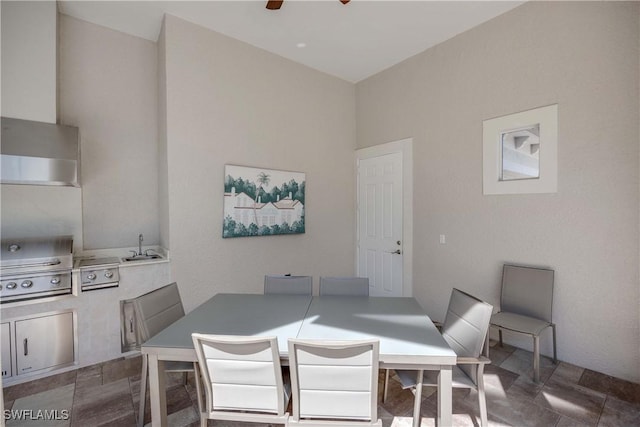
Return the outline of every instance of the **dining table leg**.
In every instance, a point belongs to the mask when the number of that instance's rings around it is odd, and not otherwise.
[[[452,425],[452,366],[441,366],[438,377],[438,414],[437,425],[440,427],[447,427]]]
[[[413,427],[420,427],[421,418],[420,413],[422,398],[421,399],[423,384],[423,370],[418,370],[417,373],[414,401],[413,422]]]
[[[152,427],[167,427],[166,389],[164,370],[164,361],[158,359],[158,356],[154,354],[148,354],[149,382],[149,386],[151,413],[151,421]]]

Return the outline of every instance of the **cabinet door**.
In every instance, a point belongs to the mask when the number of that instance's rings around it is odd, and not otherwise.
[[[17,365],[17,375],[28,373],[56,366],[74,362],[74,349],[73,312],[59,314],[23,320],[15,322]]]
[[[1,362],[2,378],[12,377],[12,372],[11,368],[12,364],[11,349],[11,338],[10,323],[0,323],[0,328],[1,336],[0,334],[1,356]]]
[[[121,315],[121,352],[126,352],[139,349],[138,330],[134,306],[132,300],[125,300],[120,301]]]

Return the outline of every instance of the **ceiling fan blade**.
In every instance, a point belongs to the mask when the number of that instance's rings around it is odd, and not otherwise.
[[[269,0],[271,1],[267,1],[266,8],[270,10],[277,10],[281,8],[283,1],[284,0]]]

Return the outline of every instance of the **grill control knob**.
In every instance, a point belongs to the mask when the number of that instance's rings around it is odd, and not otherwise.
[[[30,280],[26,280],[22,282],[21,285],[22,288],[29,288],[33,286],[33,282]]]
[[[87,275],[87,279],[92,281],[96,279],[97,278],[96,274],[92,272],[93,273],[91,273]]]
[[[53,277],[50,282],[53,285],[59,285],[60,283],[61,282],[59,277]]]
[[[11,290],[16,288],[17,287],[17,283],[15,282],[11,282],[6,285],[6,289],[10,289]]]
[[[110,271],[106,271],[104,274],[105,278],[109,278],[108,279],[112,278],[114,274]]]

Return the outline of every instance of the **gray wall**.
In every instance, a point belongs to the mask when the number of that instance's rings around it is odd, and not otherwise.
[[[354,207],[355,89],[352,84],[313,70],[262,50],[171,16],[166,16],[163,40],[166,78],[166,127],[169,227],[173,273],[180,286],[187,310],[192,308],[217,292],[261,292],[265,273],[287,273],[319,275],[348,275],[354,272]],[[231,164],[306,172],[306,233],[299,235],[222,239],[223,199],[224,164]]]
[[[179,281],[188,310],[218,291],[258,292],[265,273],[352,274],[354,261],[354,206],[353,149],[413,136],[414,140],[414,294],[435,319],[442,319],[452,285],[460,287],[498,305],[500,268],[503,261],[545,265],[556,269],[555,319],[558,324],[559,356],[563,360],[634,381],[640,381],[640,308],[638,267],[640,234],[639,159],[639,4],[617,2],[560,3],[538,2],[527,4],[410,59],[355,86],[170,16],[165,31],[157,44],[60,15],[59,115],[62,123],[81,127],[84,235],[86,248],[134,246],[141,231],[149,244],[170,245],[174,278]],[[551,103],[559,103],[558,194],[482,196],[482,120]],[[307,233],[303,235],[231,239],[221,239],[223,164],[235,164],[297,170],[307,172]],[[10,187],[2,186],[3,216],[8,202]],[[447,244],[439,245],[438,234],[447,234]],[[549,340],[544,339],[543,351],[550,352]]]
[[[137,246],[139,233],[144,233],[146,245],[159,244],[158,190],[157,93],[157,47],[154,43],[66,16],[59,15],[59,118],[62,123],[79,127],[81,136],[81,172],[84,242],[85,249]]]
[[[170,249],[169,215],[168,176],[167,129],[167,125],[166,121],[167,115],[166,65],[165,50],[165,33],[163,24],[157,43],[157,50],[158,62],[157,66],[158,74],[158,190],[159,206],[158,206],[160,233],[160,245],[166,249]]]
[[[407,137],[414,137],[414,294],[431,316],[442,320],[452,286],[459,287],[499,306],[501,264],[508,262],[549,266],[555,269],[554,319],[558,326],[558,353],[559,359],[633,381],[640,381],[640,335],[638,270],[639,204],[639,4],[606,2],[573,3],[531,2],[357,84],[357,146],[364,147]],[[558,192],[553,194],[486,196],[482,194],[482,120],[555,103],[559,104]],[[550,354],[550,339],[544,338],[543,352]],[[446,245],[439,244],[439,234],[447,235]]]
[[[2,116],[53,123],[57,120],[56,102],[57,83],[56,56],[57,14],[55,2],[11,2],[3,1],[0,8],[2,12],[1,38],[2,74],[1,82],[2,90],[1,102]],[[74,250],[82,249],[82,197],[80,188],[2,184],[0,189],[1,199],[1,235],[3,239],[63,235],[73,235]]]
[[[1,42],[2,77],[1,82],[2,96],[1,100],[2,116],[51,123],[56,123],[56,64],[57,6],[55,2],[47,1],[20,2],[2,1]]]

